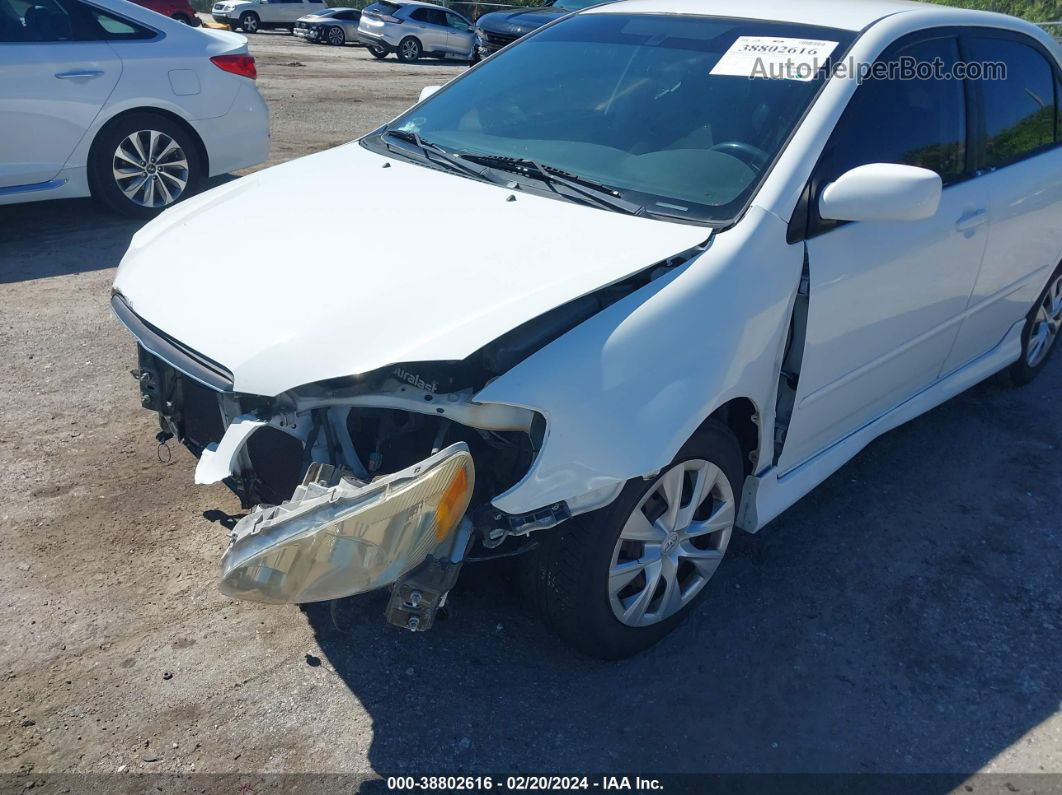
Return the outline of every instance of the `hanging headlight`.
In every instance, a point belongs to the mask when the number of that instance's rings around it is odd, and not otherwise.
[[[466,444],[457,443],[413,466],[369,484],[343,478],[330,487],[314,481],[298,487],[291,500],[279,506],[257,509],[239,521],[233,531],[234,541],[222,560],[221,591],[234,598],[271,603],[302,603],[345,597],[391,584],[423,561],[431,551],[447,540],[467,510],[474,485],[474,465]]]

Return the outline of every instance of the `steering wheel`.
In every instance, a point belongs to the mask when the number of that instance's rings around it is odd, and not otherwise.
[[[710,151],[717,151],[731,155],[739,159],[751,168],[758,172],[762,170],[769,160],[769,155],[761,149],[745,142],[737,141],[729,141],[716,144],[710,147]]]

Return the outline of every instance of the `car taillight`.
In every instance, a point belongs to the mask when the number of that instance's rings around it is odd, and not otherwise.
[[[398,24],[401,24],[403,20],[399,18],[393,16],[387,15],[382,15],[378,18],[386,22]]]
[[[211,57],[210,60],[221,69],[228,72],[245,77],[256,79],[257,75],[255,60],[253,56],[249,55],[221,55]]]

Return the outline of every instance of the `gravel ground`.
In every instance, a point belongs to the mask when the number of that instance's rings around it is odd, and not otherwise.
[[[1058,589],[1062,542],[1062,403],[1062,356],[1030,387],[1016,391],[994,379],[881,439],[763,533],[736,538],[706,601],[675,635],[637,659],[609,664],[582,659],[559,645],[524,609],[503,566],[466,569],[450,619],[422,636],[386,627],[380,594],[346,600],[336,610],[231,603],[217,591],[214,576],[236,500],[222,487],[193,488],[191,455],[175,448],[170,463],[159,462],[153,417],[138,408],[132,341],[110,316],[106,300],[116,265],[136,225],[98,214],[87,200],[0,208],[0,494],[0,589],[4,618],[0,648],[0,772],[453,771],[936,771],[961,775],[972,771],[1062,772],[1062,598]],[[377,63],[362,49],[313,47],[278,33],[252,38],[263,92],[272,109],[274,163],[344,142],[393,116],[413,101],[421,88],[459,72],[453,65]],[[323,206],[322,217],[370,209]]]

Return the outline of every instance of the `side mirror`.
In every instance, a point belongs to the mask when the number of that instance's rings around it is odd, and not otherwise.
[[[423,101],[432,95],[442,87],[438,85],[430,85],[421,89],[419,96],[419,101]]]
[[[819,215],[826,220],[895,222],[923,220],[936,215],[942,193],[942,181],[939,175],[927,169],[904,165],[877,163],[857,167],[845,173],[823,190],[819,203]]]

